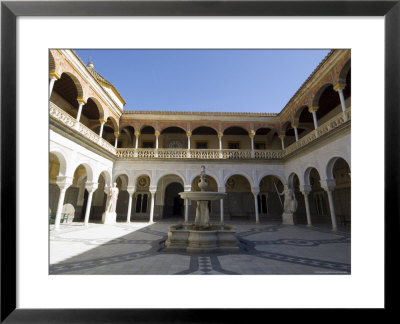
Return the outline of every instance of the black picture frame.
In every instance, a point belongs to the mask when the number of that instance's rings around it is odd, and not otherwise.
[[[393,310],[396,306],[396,296],[399,279],[394,267],[389,266],[391,258],[388,251],[392,245],[396,245],[394,238],[398,237],[400,226],[399,212],[400,198],[398,187],[399,183],[400,69],[400,1],[253,1],[179,1],[126,1],[122,2],[104,1],[93,3],[93,1],[1,1],[1,8],[1,322],[12,323],[125,323],[172,322],[177,323],[232,322],[239,318],[237,313],[255,312],[251,318],[263,310],[234,309],[214,309],[211,316],[209,311],[190,309],[135,309],[16,309],[16,276],[16,208],[16,165],[17,161],[16,150],[16,113],[16,39],[17,35],[16,20],[18,16],[384,16],[385,22],[385,189],[385,310]],[[366,94],[372,89],[366,89]]]

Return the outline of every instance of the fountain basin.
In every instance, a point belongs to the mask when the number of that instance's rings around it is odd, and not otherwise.
[[[179,195],[180,195],[182,199],[187,199],[192,200],[203,201],[218,200],[223,198],[228,194],[224,193],[207,191],[195,191],[193,192],[180,192]]]
[[[235,228],[227,225],[220,225],[212,224],[206,227],[199,227],[192,224],[178,224],[170,227],[168,233],[168,238],[165,244],[167,250],[180,251],[190,253],[204,253],[239,252],[238,242],[235,236]]]

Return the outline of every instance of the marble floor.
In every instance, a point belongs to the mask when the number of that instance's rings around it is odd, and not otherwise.
[[[50,257],[49,274],[54,275],[60,274],[123,275],[211,275],[302,274],[319,275],[330,274],[347,275],[351,273],[351,252],[350,227],[343,227],[334,232],[326,225],[308,227],[304,225],[283,225],[278,222],[262,222],[258,224],[245,221],[225,222],[236,227],[240,252],[232,253],[190,254],[165,250],[165,243],[169,226],[178,223],[177,219],[150,224],[146,222],[118,223],[114,225],[90,224],[85,228],[82,223],[62,224],[59,232],[50,227]]]

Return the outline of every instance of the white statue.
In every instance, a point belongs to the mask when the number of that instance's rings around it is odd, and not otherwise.
[[[284,202],[284,213],[290,213],[288,214],[294,213],[297,209],[297,201],[295,197],[294,191],[291,189],[286,189],[284,192],[285,197]]]
[[[106,211],[107,213],[111,213],[115,212],[117,201],[119,190],[117,187],[117,183],[115,183],[114,182],[113,187],[110,188],[109,193],[109,197],[107,207],[106,206]]]

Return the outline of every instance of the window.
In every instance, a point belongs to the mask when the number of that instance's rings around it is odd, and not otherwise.
[[[136,201],[136,213],[145,213],[147,212],[148,196],[147,194],[138,194]]]
[[[228,149],[240,149],[240,142],[228,142]]]
[[[154,148],[154,142],[152,141],[143,141],[142,147],[145,148]]]
[[[255,146],[254,144],[255,149],[260,150],[265,150],[266,148],[265,142],[255,142]]]
[[[196,142],[196,149],[207,149],[208,147],[208,143],[206,142]]]

